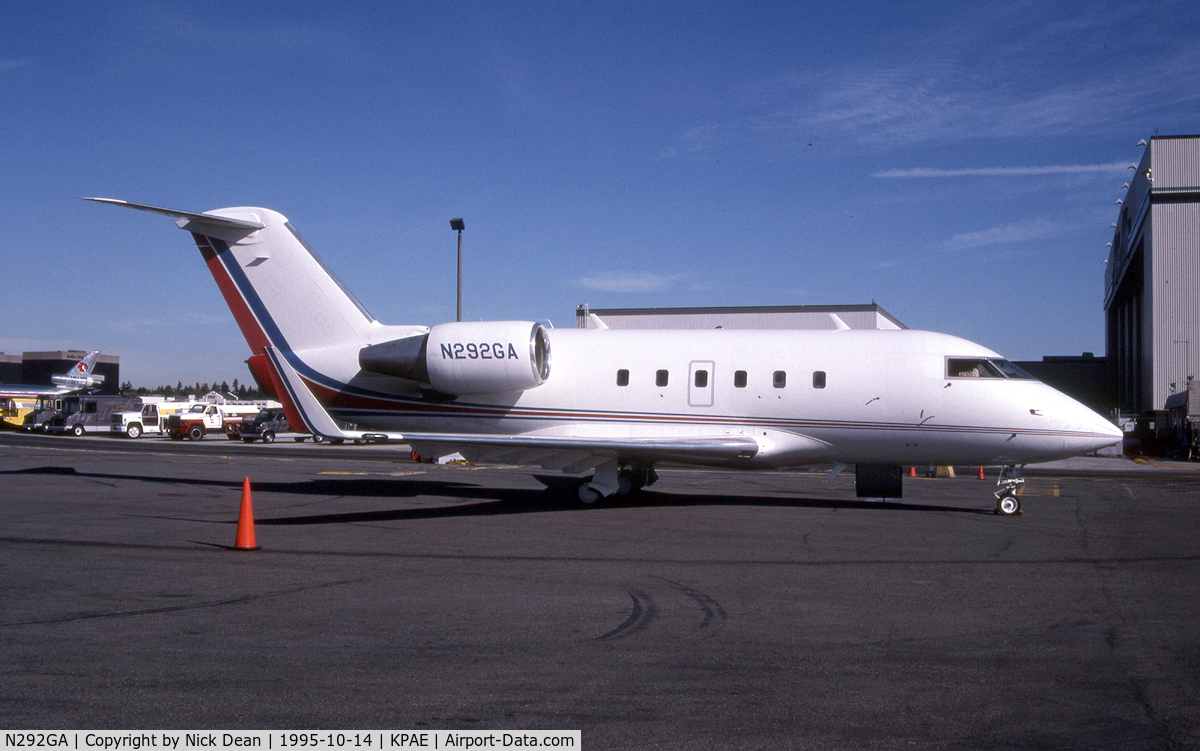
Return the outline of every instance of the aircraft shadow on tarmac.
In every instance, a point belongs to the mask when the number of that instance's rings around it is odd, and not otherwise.
[[[709,506],[727,506],[925,512],[949,512],[993,515],[991,506],[951,506],[893,501],[719,494],[674,494],[645,489],[627,496],[614,496],[592,506],[581,505],[576,495],[580,477],[532,475],[544,486],[540,489],[496,488],[470,483],[387,477],[322,478],[293,482],[251,482],[252,492],[332,496],[343,498],[411,498],[429,496],[448,499],[449,504],[443,506],[272,517],[255,517],[257,525],[296,525],[356,523],[567,511],[579,513],[610,509]],[[0,471],[0,475],[58,475],[94,480],[117,480],[219,488],[240,491],[243,482],[211,479],[181,479],[158,476],[80,472],[71,467],[49,467]]]

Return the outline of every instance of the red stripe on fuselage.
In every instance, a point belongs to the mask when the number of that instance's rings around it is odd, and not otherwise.
[[[206,237],[194,234],[197,245],[205,256],[207,265],[252,352],[257,355],[265,353],[263,348],[270,345],[269,341],[224,266],[220,258]]]

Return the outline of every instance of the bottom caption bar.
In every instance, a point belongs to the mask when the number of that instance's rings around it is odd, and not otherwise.
[[[56,731],[4,731],[2,749],[62,748],[107,751],[140,751],[147,749],[174,751],[194,751],[198,749],[229,751],[254,748],[267,750],[324,751],[332,749],[357,749],[361,751],[396,751],[400,749],[432,749],[539,748],[581,749],[581,730],[392,730],[344,731],[166,730],[149,731],[79,730]]]

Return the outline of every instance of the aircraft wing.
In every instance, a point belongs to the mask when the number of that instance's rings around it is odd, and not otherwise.
[[[383,438],[406,443],[420,454],[433,457],[457,452],[472,460],[506,461],[572,472],[584,471],[613,458],[632,460],[698,462],[721,462],[754,457],[760,450],[760,444],[751,437],[714,435],[619,437],[568,435],[561,429],[554,435],[536,432],[516,434],[404,433],[377,434],[343,430],[330,416],[285,357],[274,347],[266,347],[266,353],[283,387],[285,405],[293,408],[310,432],[331,439]]]
[[[505,435],[407,433],[402,438],[420,454],[430,456],[458,453],[474,461],[482,460],[536,465],[544,469],[554,469],[572,473],[589,469],[611,459],[658,461],[676,461],[688,463],[723,462],[755,456],[759,450],[759,444],[751,438],[738,436],[717,436],[621,438],[582,436],[550,436],[533,433]]]

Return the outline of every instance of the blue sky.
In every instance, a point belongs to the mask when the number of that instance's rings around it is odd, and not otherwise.
[[[628,3],[101,2],[17,2],[0,27],[0,255],[9,273],[0,322],[0,351],[96,349],[121,356],[122,378],[138,385],[247,379],[246,346],[189,237],[165,218],[79,201],[79,196],[104,196],[194,211],[253,204],[283,212],[376,317],[387,323],[439,323],[455,316],[455,237],[448,219],[464,217],[464,319],[543,319],[571,327],[576,307],[845,304],[875,301],[909,326],[963,335],[1017,360],[1104,350],[1103,267],[1122,184],[1142,154],[1139,138],[1200,133],[1200,6],[1193,2],[1055,3]]]

